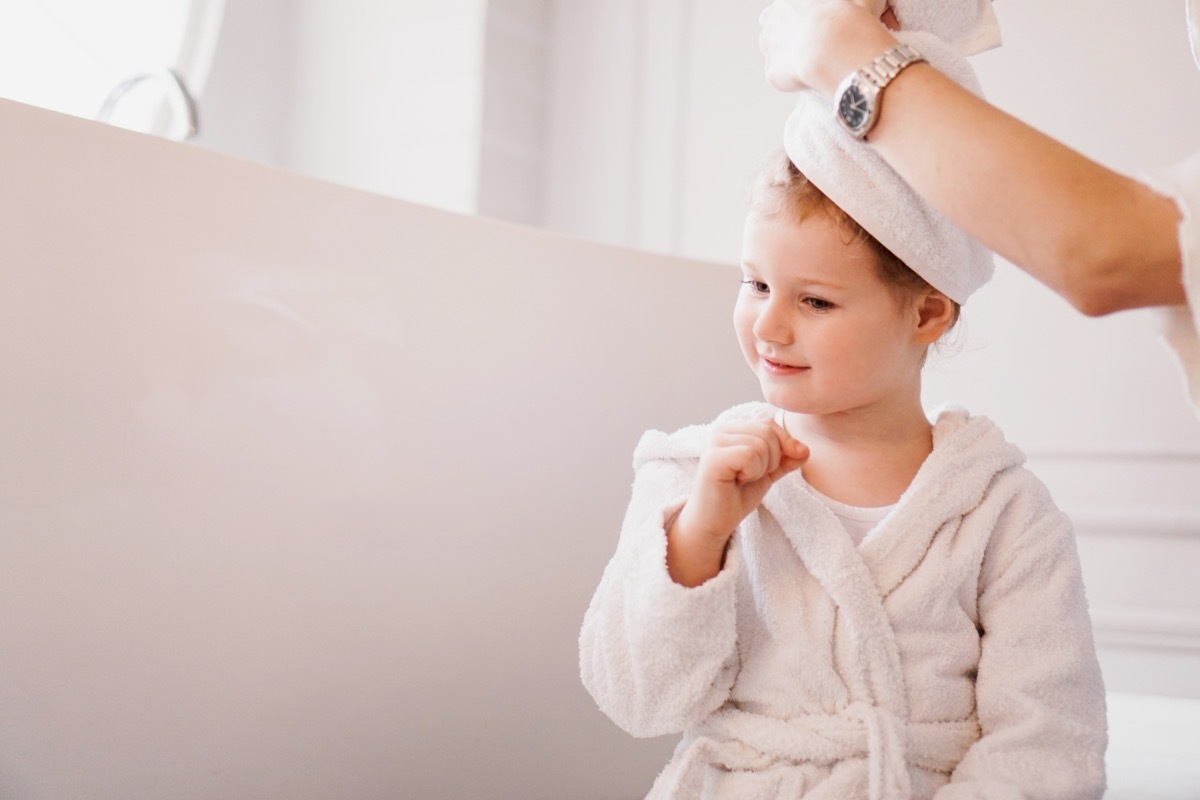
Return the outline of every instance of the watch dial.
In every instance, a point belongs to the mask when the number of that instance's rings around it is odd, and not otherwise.
[[[843,93],[839,102],[839,112],[843,120],[853,129],[860,128],[866,121],[868,114],[868,101],[858,86],[851,84]]]

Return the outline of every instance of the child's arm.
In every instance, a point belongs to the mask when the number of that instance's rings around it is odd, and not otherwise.
[[[1070,522],[1064,514],[1053,507],[1045,488],[1038,483],[1033,491],[1020,494],[1001,514],[980,573],[979,622],[983,632],[976,684],[976,706],[982,734],[956,768],[951,783],[935,794],[935,800],[986,800],[1015,797],[1053,797],[1059,800],[1097,800],[1104,790],[1105,709],[1103,684],[1095,651],[1078,558]]]
[[[667,563],[671,579],[684,586],[695,587],[712,578],[720,571],[726,547],[735,528],[761,501],[775,481],[802,465],[808,454],[807,448],[788,434],[784,428],[769,419],[722,426],[714,429],[701,456],[695,483],[688,499],[667,532]]]
[[[728,523],[728,532],[718,538],[724,565],[717,559],[713,577],[692,589],[673,581],[668,565],[668,527],[678,521],[684,501],[693,502],[700,471],[692,459],[652,459],[638,470],[616,553],[610,562],[587,610],[580,636],[580,667],[582,681],[604,712],[626,731],[637,736],[654,736],[680,732],[717,709],[727,698],[737,672],[736,586],[741,567],[739,546],[729,534],[744,515]],[[704,530],[722,530],[725,521]],[[690,539],[679,548],[687,556]]]

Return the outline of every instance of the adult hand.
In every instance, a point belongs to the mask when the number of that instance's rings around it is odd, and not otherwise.
[[[760,48],[764,55],[766,78],[778,90],[788,92],[812,88],[829,95],[843,77],[893,46],[896,42],[879,18],[889,27],[897,27],[896,18],[889,5],[878,0],[775,0],[760,15]]]

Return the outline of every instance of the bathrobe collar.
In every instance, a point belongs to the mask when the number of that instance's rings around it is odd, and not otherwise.
[[[757,513],[773,517],[805,565],[841,609],[861,654],[859,675],[845,676],[852,694],[869,699],[903,720],[908,715],[899,651],[883,601],[913,571],[928,552],[933,539],[944,527],[958,525],[962,517],[978,507],[998,472],[1022,464],[1025,456],[1005,439],[997,426],[985,417],[971,417],[963,410],[947,406],[936,413],[933,435],[933,450],[891,513],[856,547],[834,515],[810,490],[797,472],[773,486]]]
[[[773,518],[809,570],[843,612],[857,646],[862,648],[859,675],[847,676],[852,694],[869,699],[902,719],[908,717],[898,648],[883,601],[926,556],[933,539],[945,526],[955,526],[981,503],[999,472],[1021,465],[1025,459],[1019,449],[1007,442],[999,428],[986,417],[972,416],[960,408],[946,405],[933,414],[933,449],[893,510],[857,548],[830,510],[809,491],[801,475],[794,473],[772,487],[755,513],[761,526]],[[634,455],[635,468],[653,459],[698,459],[710,426],[691,426],[671,434],[645,438]],[[714,424],[772,417],[776,410],[768,404],[757,402],[737,406],[720,415]]]

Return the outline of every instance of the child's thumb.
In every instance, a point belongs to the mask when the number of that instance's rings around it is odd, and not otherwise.
[[[805,445],[794,440],[789,440],[783,447],[783,452],[778,467],[771,475],[772,483],[803,466],[809,455],[809,448]]]
[[[809,457],[810,451],[807,445],[794,438],[788,437],[784,447],[785,455],[802,463]]]

